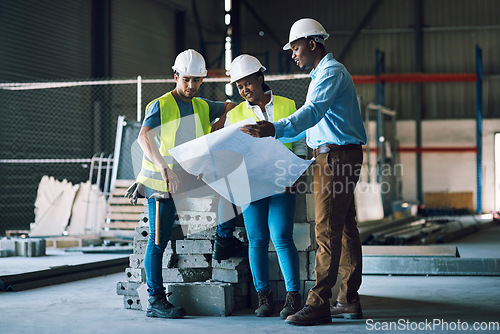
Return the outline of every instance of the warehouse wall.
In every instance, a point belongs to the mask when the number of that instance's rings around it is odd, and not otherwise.
[[[110,57],[110,67],[109,76],[115,78],[134,77],[138,75],[159,77],[172,76],[171,68],[177,54],[184,49],[193,48],[201,52],[201,40],[198,28],[198,21],[206,47],[206,61],[214,67],[219,65],[218,59],[222,53],[225,35],[224,16],[224,2],[216,0],[196,1],[197,12],[200,19],[196,20],[192,1],[144,0],[110,0],[110,24],[109,41],[105,41],[101,57]],[[21,0],[1,0],[0,5],[0,69],[0,82],[6,82],[50,80],[87,79],[93,77],[93,50],[95,38],[93,34],[93,0],[53,0],[49,1]],[[176,18],[179,13],[184,13],[182,28],[176,31]]]
[[[475,73],[475,46],[479,45],[483,51],[483,64],[485,95],[484,106],[484,117],[500,117],[500,95],[492,93],[500,90],[500,26],[498,20],[500,2],[492,0],[476,1],[472,0],[440,1],[423,0],[423,65],[425,73]],[[356,28],[375,1],[369,0],[342,1],[338,0],[313,2],[295,1],[272,1],[257,0],[251,2],[261,18],[270,27],[270,31],[264,31],[264,36],[258,36],[263,27],[247,8],[243,5],[241,47],[241,53],[267,53],[269,58],[269,72],[276,73],[281,69],[299,73],[298,68],[291,62],[290,53],[280,49],[287,40],[290,27],[298,18],[311,17],[320,21],[331,35],[326,44],[328,49],[338,58]],[[390,73],[402,73],[415,72],[415,9],[413,0],[383,0],[375,10],[371,19],[352,44],[343,61],[351,74],[375,74],[375,52],[377,48],[385,54],[385,72]],[[428,83],[423,86],[423,119],[461,119],[475,117],[475,92],[473,83]],[[398,112],[398,119],[415,119],[416,111],[415,84],[386,84],[386,104]],[[374,89],[368,86],[358,87],[358,93],[367,101],[374,101]],[[276,36],[282,43],[276,42],[272,35]],[[280,21],[274,18],[280,14]]]
[[[476,124],[474,120],[429,120],[422,123],[422,148],[450,148],[464,151],[446,152],[422,152],[423,192],[473,192],[474,206],[476,208],[477,181],[476,176],[476,153],[472,151],[476,146]],[[415,121],[398,121],[396,130],[400,148],[405,150],[399,154],[399,161],[395,162],[401,164],[402,178],[402,188],[401,195],[403,200],[417,203],[416,184],[416,153],[411,150],[416,148],[415,137]],[[500,119],[483,120],[483,156],[482,167],[483,178],[482,187],[482,206],[483,212],[489,212],[495,209],[494,186],[494,133],[500,132]],[[374,148],[375,122],[370,122],[371,147]],[[375,171],[376,154],[372,153],[370,158],[372,167],[370,171]]]
[[[1,0],[0,5],[0,82],[43,80],[69,78],[89,78],[91,73],[91,19],[91,2],[82,0],[67,1],[63,0],[44,1],[30,0]]]

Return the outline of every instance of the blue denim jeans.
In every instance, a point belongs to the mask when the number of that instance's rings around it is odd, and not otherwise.
[[[144,264],[148,289],[148,294],[151,296],[156,295],[165,291],[165,287],[163,286],[162,267],[162,262],[164,251],[170,239],[175,218],[176,212],[174,201],[173,199],[161,200],[160,203],[160,241],[159,245],[155,245],[156,226],[155,228],[156,214],[156,200],[154,199],[148,198],[148,214],[150,230],[148,242],[145,255]]]
[[[156,226],[155,228],[156,215],[156,200],[148,198],[148,214],[150,230],[149,237],[144,260],[144,265],[147,278],[148,294],[151,296],[166,291],[163,285],[162,268],[162,260],[165,249],[171,236],[176,213],[175,203],[173,199],[160,200],[160,244],[156,246],[155,242]],[[218,214],[218,219],[217,235],[224,237],[233,235],[235,228],[235,223],[236,219],[232,204],[221,197],[219,201]],[[152,191],[146,191],[147,196],[151,196]]]
[[[274,195],[251,203],[247,206],[242,207],[244,222],[249,242],[249,259],[254,285],[257,291],[265,291],[270,290],[269,279],[269,267],[268,252],[269,240],[271,239],[276,250],[278,257],[280,267],[285,280],[285,286],[287,291],[299,291],[299,262],[298,253],[293,240],[293,228],[296,205],[296,194],[285,192],[280,194]]]

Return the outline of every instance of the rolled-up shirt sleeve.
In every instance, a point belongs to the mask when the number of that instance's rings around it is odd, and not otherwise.
[[[325,115],[328,110],[332,105],[339,92],[344,74],[340,71],[328,68],[321,73],[316,73],[320,76],[316,77],[312,73],[311,75],[313,78],[309,86],[307,99],[303,106],[290,116],[273,123],[275,127],[275,138],[288,137],[294,137],[317,124]]]

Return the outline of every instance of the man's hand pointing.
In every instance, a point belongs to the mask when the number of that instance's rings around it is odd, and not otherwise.
[[[260,121],[256,123],[258,124],[247,124],[240,128],[241,131],[254,137],[261,138],[259,137],[264,137],[275,136],[275,129],[273,123],[266,121]]]

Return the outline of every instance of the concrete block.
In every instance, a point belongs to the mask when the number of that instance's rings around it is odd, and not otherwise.
[[[4,256],[15,256],[16,254],[16,243],[14,239],[11,239],[3,238],[1,239],[0,240],[0,248],[5,251],[6,255]]]
[[[175,268],[177,264],[178,260],[178,255],[175,253],[165,251],[163,254],[162,261],[162,268]]]
[[[175,264],[174,265],[175,268],[209,268],[210,266],[211,255],[199,254],[180,254],[176,256],[178,258]]]
[[[242,283],[232,283],[233,288],[234,300],[234,304],[235,310],[245,309],[249,307],[250,307],[250,296],[251,294],[250,289],[250,285],[253,283],[248,282],[244,282]]]
[[[127,278],[127,281],[132,282],[142,282],[146,281],[146,276],[144,268],[126,268],[125,270],[125,274]]]
[[[268,251],[269,271],[269,280],[272,281],[283,280],[283,277],[281,272],[281,268],[280,268],[278,259],[277,254],[275,251],[270,251],[269,253]]]
[[[129,257],[129,267],[134,268],[144,268],[144,254],[131,254]]]
[[[215,281],[234,283],[251,282],[251,274],[249,270],[236,270],[224,269],[212,268],[212,279]]]
[[[248,296],[234,296],[234,310],[241,310],[249,308],[251,306],[250,303],[250,295],[246,295]]]
[[[124,305],[125,309],[142,310],[141,300],[140,299],[138,295],[133,295],[129,296],[124,296]]]
[[[188,197],[181,199],[176,199],[175,201],[176,209],[179,211],[188,211],[213,212],[217,211],[219,199],[216,197],[210,196],[205,197],[197,198],[188,198]]]
[[[308,254],[309,259],[308,270],[309,274],[308,275],[308,279],[312,281],[315,281],[316,278],[315,273],[315,265],[316,251],[309,251]]]
[[[248,296],[250,293],[250,287],[251,283],[249,282],[242,282],[240,283],[232,283],[233,289],[233,293],[235,297],[238,296]]]
[[[146,251],[147,245],[147,240],[134,240],[133,245],[133,254],[139,255],[140,254],[144,255]]]
[[[170,240],[167,244],[167,245],[164,251],[164,254],[169,254],[176,253],[176,241],[174,240]]]
[[[295,223],[294,226],[293,237],[294,243],[298,251],[307,251],[316,249],[317,246],[315,238],[314,223]],[[271,241],[269,245],[269,251],[276,251],[272,241]]]
[[[8,257],[9,255],[8,256],[8,251],[0,248],[0,257]]]
[[[45,256],[46,254],[46,240],[44,239],[38,239],[36,243],[36,256]]]
[[[191,224],[187,225],[181,225],[183,231],[187,239],[196,240],[214,240],[216,229],[216,224],[208,225],[210,224]]]
[[[147,241],[149,237],[149,226],[139,226],[135,228],[136,234],[134,237],[134,241],[140,241],[138,240],[145,241],[143,240]]]
[[[296,210],[294,223],[300,223],[307,222],[307,214],[306,197],[306,193],[303,193],[299,192],[298,194],[297,192],[296,203]]]
[[[133,247],[133,254],[138,255],[142,254],[143,255],[143,257],[146,252],[147,244],[148,244],[148,240],[135,240],[134,238]],[[171,241],[169,241],[165,249],[164,253],[171,254],[171,253],[175,253],[175,243]]]
[[[307,221],[310,222],[315,222],[315,211],[314,198],[314,194],[310,193],[306,194],[306,201]]]
[[[332,289],[332,296],[330,299],[330,304],[335,303],[339,293],[342,277],[339,272],[337,278],[336,283]],[[305,300],[303,300],[303,303],[305,303],[307,296],[308,291],[316,284],[316,281],[312,281],[310,280],[304,282],[304,295],[301,297]]]
[[[176,268],[168,269],[162,268],[163,283],[181,283],[202,282],[211,278],[212,272],[211,268]]]
[[[148,289],[147,284],[143,283],[136,289],[137,294],[140,300],[141,306],[143,311],[146,311],[148,306],[149,302],[148,303],[149,295],[147,289]]]
[[[298,252],[299,258],[299,279],[302,281],[308,280],[309,276],[309,252]]]
[[[226,260],[212,260],[212,267],[214,268],[232,270],[243,270],[247,271],[251,269],[249,269],[249,265],[248,258],[232,257]]]
[[[167,285],[167,292],[173,293],[169,298],[170,302],[177,306],[184,307],[188,315],[211,316],[227,316],[233,313],[234,308],[233,287],[229,283],[207,282],[199,282],[195,283],[175,283]]]
[[[139,215],[139,226],[149,226],[149,218],[147,210],[147,205],[146,208],[145,212]]]
[[[40,239],[36,239],[38,240],[27,238],[29,239],[17,239],[15,240],[16,248],[16,256],[35,257],[39,255],[36,255],[41,253],[45,254],[45,247],[44,247],[42,252],[40,244]],[[45,246],[45,239],[44,241],[43,246]]]
[[[116,286],[116,293],[119,295],[132,295],[136,294],[137,290],[143,283],[138,282],[134,282],[124,281],[122,282],[118,282]]]
[[[176,248],[177,254],[212,254],[212,242],[209,240],[176,240]]]
[[[217,224],[216,213],[214,212],[190,211],[177,211],[177,218],[174,224],[178,225],[199,224],[204,224],[208,225],[212,227]]]

